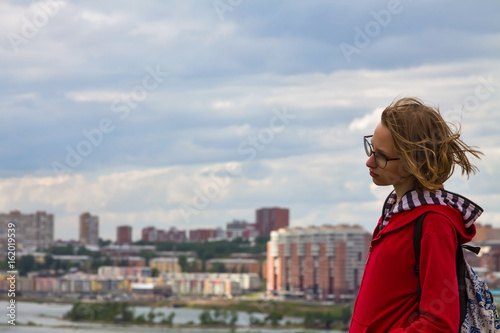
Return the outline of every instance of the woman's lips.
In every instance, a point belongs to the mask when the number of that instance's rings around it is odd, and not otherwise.
[[[374,173],[375,172],[370,171],[369,174],[370,172],[370,176],[374,178],[379,177],[379,175]]]

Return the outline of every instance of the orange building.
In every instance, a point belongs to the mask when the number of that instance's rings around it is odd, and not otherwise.
[[[495,228],[490,224],[483,224],[485,225],[478,223],[475,224],[476,228],[476,234],[473,239],[473,242],[481,242],[489,240],[500,240],[500,228]]]

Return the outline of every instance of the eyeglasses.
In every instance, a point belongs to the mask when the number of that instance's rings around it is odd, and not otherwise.
[[[380,153],[376,153],[373,149],[373,145],[372,144],[368,139],[372,137],[374,135],[370,135],[368,136],[364,136],[364,146],[365,152],[369,158],[373,153],[376,164],[383,170],[386,166],[388,161],[398,160],[401,158],[388,158],[384,155]]]

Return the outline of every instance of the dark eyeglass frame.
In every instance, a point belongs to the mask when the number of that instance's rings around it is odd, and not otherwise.
[[[389,161],[398,160],[401,158],[389,158],[386,156],[380,153],[376,153],[373,149],[373,145],[372,144],[368,139],[374,136],[372,135],[367,135],[369,136],[364,136],[364,146],[365,152],[369,158],[373,153],[376,164],[382,169],[384,169],[387,165],[388,160]],[[384,160],[384,163],[380,162]]]

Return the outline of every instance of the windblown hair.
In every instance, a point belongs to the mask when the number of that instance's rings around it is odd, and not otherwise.
[[[460,128],[446,122],[442,117],[438,108],[432,108],[416,98],[403,98],[394,102],[383,111],[381,121],[391,132],[395,148],[401,158],[404,169],[416,178],[416,190],[420,192],[427,190],[433,192],[441,188],[446,180],[450,178],[454,171],[457,164],[462,170],[462,175],[466,174],[468,178],[479,170],[469,160],[469,154],[479,159],[482,153],[474,147],[469,146],[460,139]]]

